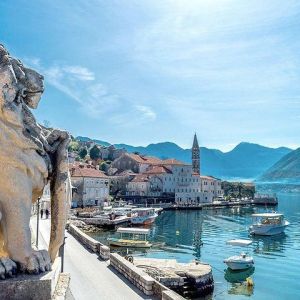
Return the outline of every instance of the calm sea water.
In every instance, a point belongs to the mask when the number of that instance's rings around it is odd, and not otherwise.
[[[180,262],[188,262],[195,259],[212,264],[215,283],[215,289],[212,299],[243,299],[247,298],[256,299],[300,299],[300,193],[278,193],[279,203],[277,211],[284,213],[287,220],[291,223],[283,236],[252,238],[253,243],[247,250],[255,259],[255,268],[244,272],[229,272],[223,262],[226,257],[237,254],[243,249],[226,245],[226,240],[238,238],[249,238],[247,229],[251,222],[251,213],[269,211],[264,207],[246,207],[208,210],[202,211],[166,211],[161,214],[151,228],[151,240],[155,242],[165,241],[166,245],[163,249],[152,249],[144,253],[134,253],[138,255],[155,258],[169,258],[176,259]],[[92,235],[103,242],[113,233],[109,231]],[[243,283],[248,276],[254,280],[254,288],[250,289]]]

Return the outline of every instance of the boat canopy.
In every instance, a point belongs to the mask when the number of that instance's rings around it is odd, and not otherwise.
[[[119,227],[117,230],[118,233],[122,233],[139,234],[149,234],[150,229],[134,228],[127,228]]]
[[[154,208],[133,208],[134,211],[153,211],[156,209]]]
[[[233,246],[248,246],[253,243],[252,242],[251,240],[241,239],[236,239],[232,240],[229,240],[225,243]]]
[[[252,214],[252,217],[256,217],[269,218],[275,218],[283,216],[283,214],[279,213],[255,213],[257,214]]]

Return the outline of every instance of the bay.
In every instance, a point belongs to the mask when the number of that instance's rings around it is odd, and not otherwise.
[[[215,289],[212,298],[217,299],[245,299],[245,297],[253,299],[298,299],[300,292],[300,192],[282,192],[278,194],[279,204],[276,210],[283,213],[290,224],[283,235],[268,237],[250,237],[247,230],[252,222],[251,213],[271,211],[271,208],[259,207],[241,207],[195,211],[165,211],[159,216],[151,227],[150,239],[154,242],[165,242],[166,246],[161,249],[152,249],[145,252],[134,252],[134,254],[146,257],[176,259],[180,262],[188,262],[196,259],[208,263],[212,266],[215,283]],[[225,258],[239,253],[243,249],[226,245],[226,240],[238,238],[253,239],[253,244],[245,250],[254,257],[255,268],[244,272],[230,272],[223,262]],[[107,237],[113,235],[113,230],[90,234],[90,235],[100,241],[106,243]],[[252,277],[254,284],[254,289],[248,288],[244,283],[247,277]]]

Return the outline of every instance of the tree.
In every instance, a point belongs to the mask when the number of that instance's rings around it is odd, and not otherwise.
[[[86,157],[87,153],[88,153],[86,148],[84,147],[85,148],[81,148],[79,152],[79,155],[81,159],[84,159]]]
[[[101,162],[99,166],[100,170],[105,172],[106,171],[107,171],[108,164],[107,166],[106,162]]]
[[[94,145],[90,150],[89,155],[90,153],[90,157],[92,160],[96,160],[100,158],[100,150],[97,145]]]
[[[76,140],[72,140],[69,145],[68,150],[68,151],[73,152],[77,152],[79,149],[79,144]]]

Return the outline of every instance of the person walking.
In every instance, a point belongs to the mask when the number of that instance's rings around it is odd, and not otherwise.
[[[45,214],[46,212],[46,219],[48,219],[49,215],[49,210],[47,208]]]
[[[42,208],[40,211],[41,220],[43,218],[44,210]]]

